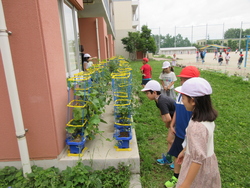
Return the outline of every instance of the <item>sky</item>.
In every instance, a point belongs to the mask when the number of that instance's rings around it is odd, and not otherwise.
[[[187,37],[193,44],[196,40],[208,38],[211,39],[221,39],[225,31],[230,28],[240,28],[244,29],[250,28],[250,0],[180,0],[139,0],[140,27],[143,25],[147,25],[152,34],[159,34],[164,35],[169,34],[173,36],[177,35],[178,33],[182,35],[183,38]]]

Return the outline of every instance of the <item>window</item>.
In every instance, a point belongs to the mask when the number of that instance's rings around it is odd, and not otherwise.
[[[65,60],[66,76],[71,78],[74,74],[79,72],[80,68],[79,46],[79,33],[78,24],[77,11],[68,1],[64,0],[60,0],[59,2],[61,17],[61,27],[63,35],[64,52],[65,56]]]

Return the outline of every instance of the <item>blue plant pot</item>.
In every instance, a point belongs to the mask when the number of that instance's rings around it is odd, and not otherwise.
[[[68,138],[66,139],[66,143],[69,147],[70,149],[70,153],[77,154],[81,153],[85,146],[86,139],[85,138],[85,137],[82,137],[80,142],[74,142],[73,143],[72,138]]]
[[[115,133],[114,132],[114,136],[118,142],[118,148],[124,149],[125,148],[129,148],[129,142],[132,138],[132,132],[130,131],[125,133],[129,134],[128,135],[128,137],[121,137],[121,133],[123,132],[117,129]]]

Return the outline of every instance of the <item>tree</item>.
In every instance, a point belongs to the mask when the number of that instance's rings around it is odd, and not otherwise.
[[[145,56],[146,53],[149,52],[155,53],[156,49],[156,46],[155,41],[153,37],[152,35],[151,37],[151,30],[147,28],[149,27],[145,25],[143,25],[141,29],[141,31],[139,41],[137,48],[138,51],[142,51],[143,52],[143,56]]]
[[[140,37],[140,33],[138,32],[128,32],[128,37],[122,38],[121,40],[123,45],[125,45],[124,47],[127,52],[129,52],[130,58],[134,60],[136,56],[137,46],[139,42]]]
[[[145,25],[143,25],[141,29],[142,30],[141,33],[137,31],[138,32],[128,32],[128,37],[122,38],[121,40],[123,44],[125,47],[126,51],[130,53],[130,57],[134,60],[136,57],[136,52],[138,51],[142,51],[144,56],[145,56],[146,53],[149,52],[155,53],[156,49],[156,46],[155,41],[153,36],[151,36],[151,30]]]
[[[225,32],[224,37],[225,39],[234,38],[240,38],[240,33],[241,29],[237,28],[231,28],[229,29]]]
[[[242,38],[244,38],[248,35],[250,35],[250,29],[246,29],[245,32],[244,30],[242,35],[245,36]]]

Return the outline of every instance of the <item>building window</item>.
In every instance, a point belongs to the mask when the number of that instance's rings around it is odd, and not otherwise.
[[[62,28],[61,26],[63,36],[64,52],[65,56],[65,60],[66,76],[71,78],[74,74],[79,72],[80,68],[79,46],[79,33],[78,24],[77,11],[74,6],[71,5],[68,1],[64,0],[60,0],[59,2],[60,10],[61,16],[60,14]]]

